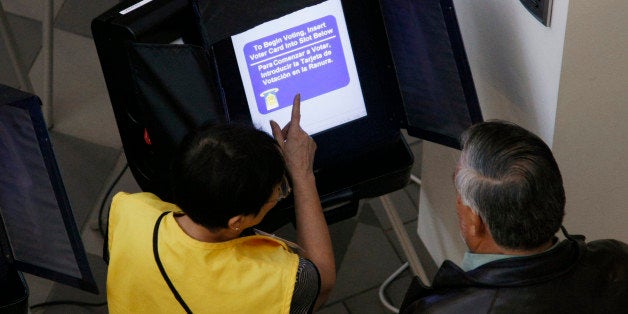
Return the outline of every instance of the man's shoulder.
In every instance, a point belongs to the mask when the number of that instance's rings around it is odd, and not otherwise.
[[[584,252],[582,256],[582,265],[588,269],[594,269],[601,273],[610,274],[604,277],[613,281],[618,280],[628,281],[628,244],[614,239],[604,239],[602,240],[597,240],[586,243]],[[621,275],[622,278],[616,277]]]
[[[508,309],[526,300],[535,299],[535,304],[526,306],[545,310],[561,304],[566,308],[589,308],[597,303],[606,308],[614,308],[628,302],[628,291],[620,286],[628,283],[628,245],[618,240],[599,240],[588,242],[572,240],[566,240],[550,252],[522,259],[509,259],[493,262],[474,272],[464,272],[452,263],[443,263],[431,288],[413,283],[409,289],[403,304],[407,306],[405,313],[431,312],[446,313],[455,313],[462,307],[474,308],[479,312],[489,312],[489,309]],[[601,294],[607,296],[601,300],[595,296]],[[604,291],[613,292],[613,299]]]
[[[487,289],[471,285],[465,286],[429,287],[424,286],[415,276],[407,292],[400,309],[400,313],[408,314],[415,313],[466,313],[470,312],[479,313],[485,313],[489,311],[495,299],[497,293],[497,289]]]
[[[587,243],[587,250],[595,254],[611,254],[619,256],[624,256],[624,257],[628,256],[628,244],[618,240],[612,239],[603,239],[591,241]]]

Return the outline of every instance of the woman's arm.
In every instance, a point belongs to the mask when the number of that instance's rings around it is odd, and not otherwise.
[[[298,244],[304,249],[303,256],[311,260],[318,268],[321,278],[321,286],[315,309],[319,308],[327,299],[335,283],[336,275],[334,258],[330,236],[323,212],[316,186],[313,171],[313,164],[316,144],[313,140],[300,126],[300,94],[297,94],[294,99],[291,121],[282,130],[276,122],[270,121],[273,133],[283,152],[288,170],[292,180],[295,204],[297,237]]]

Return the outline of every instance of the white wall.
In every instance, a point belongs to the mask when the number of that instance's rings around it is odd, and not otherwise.
[[[538,134],[551,146],[554,138],[554,127],[569,0],[554,0],[551,28],[544,27],[518,1],[488,0],[456,0],[454,2],[466,50],[483,114],[485,119],[498,118],[515,122]],[[446,258],[459,262],[466,248],[460,239],[455,212],[455,196],[452,181],[452,175],[459,152],[436,144],[424,143],[422,165],[422,185],[419,208],[418,233],[438,265]]]
[[[551,23],[551,27],[545,27],[532,16],[518,0],[507,1],[499,0],[481,0],[477,1],[457,0],[454,4],[481,106],[485,119],[499,118],[515,122],[533,131],[543,138],[552,147],[556,110],[567,15],[568,0],[555,0]]]
[[[567,197],[565,225],[570,232],[584,234],[589,239],[616,238],[628,243],[628,204],[625,199],[628,194],[628,18],[628,0],[585,1],[575,0],[570,4],[565,43],[562,74],[560,84],[554,141],[554,151],[563,174]]]

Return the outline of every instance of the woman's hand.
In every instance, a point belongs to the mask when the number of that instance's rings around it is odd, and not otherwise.
[[[307,177],[313,173],[313,165],[315,152],[317,147],[315,141],[300,127],[300,93],[294,97],[292,111],[291,120],[283,129],[274,121],[270,122],[273,134],[283,152],[286,163],[287,169],[293,181],[297,181]]]

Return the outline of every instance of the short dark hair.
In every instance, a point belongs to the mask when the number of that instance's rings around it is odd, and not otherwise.
[[[209,229],[227,228],[229,218],[239,215],[257,215],[262,207],[269,199],[274,189],[286,173],[285,162],[277,142],[266,133],[249,126],[221,124],[203,126],[184,138],[174,159],[171,171],[171,180],[172,200],[195,222]]]
[[[462,152],[455,178],[456,187],[464,204],[470,207],[479,214],[488,227],[496,243],[503,247],[513,249],[530,249],[537,248],[551,239],[560,228],[564,214],[565,196],[561,173],[550,149],[539,137],[521,127],[509,122],[494,120],[473,125],[461,135]]]

